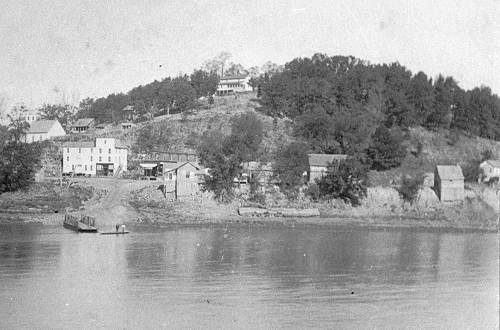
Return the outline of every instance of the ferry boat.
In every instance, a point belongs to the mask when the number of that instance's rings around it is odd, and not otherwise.
[[[77,232],[96,233],[97,229],[95,226],[95,218],[88,216],[82,216],[80,219],[76,216],[65,214],[65,217],[63,225],[65,228],[73,230]]]

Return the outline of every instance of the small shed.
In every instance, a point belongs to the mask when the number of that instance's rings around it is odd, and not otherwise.
[[[72,126],[71,132],[74,133],[83,133],[87,131],[95,126],[95,120],[92,118],[81,118],[76,121]]]
[[[190,162],[185,162],[181,163],[165,164],[163,169],[164,189],[165,194],[169,193],[172,194],[175,199],[197,195],[200,190],[198,181],[199,177],[197,174],[200,170],[199,166]]]
[[[328,164],[335,162],[340,162],[346,160],[348,156],[345,154],[308,154],[309,167],[308,176],[308,183],[314,183],[316,179],[319,179],[324,176],[327,171]]]
[[[482,173],[481,174],[481,178],[480,178],[482,182],[491,182],[489,181],[495,178],[500,178],[500,160],[487,160],[482,162],[479,166],[480,169]]]
[[[462,201],[464,198],[464,177],[460,166],[454,165],[437,165],[435,169],[434,178],[434,188],[441,202],[447,202]]]

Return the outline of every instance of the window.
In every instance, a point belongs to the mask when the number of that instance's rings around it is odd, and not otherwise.
[[[67,153],[71,152],[70,151],[69,146],[67,149]]]
[[[100,147],[99,149],[99,153],[101,154],[102,153],[102,149]]]
[[[79,153],[81,153],[81,148],[78,149]]]
[[[186,178],[190,178],[190,174],[191,172],[186,171]]]
[[[91,155],[90,159],[91,163],[93,161],[93,157]]]
[[[111,148],[109,148],[108,151],[109,154],[111,154]]]
[[[93,165],[90,165],[90,171],[94,170],[93,169]]]
[[[111,162],[111,157],[109,155],[108,159],[108,162]]]
[[[91,153],[93,153],[93,148],[91,148]]]
[[[75,166],[73,164],[72,167],[72,171],[74,171]]]
[[[106,139],[104,139],[104,144],[106,144]]]
[[[171,172],[170,172],[168,176],[168,179],[171,180],[172,180],[173,176]]]
[[[69,157],[68,155],[67,160],[69,163]]]
[[[101,162],[101,156],[99,156],[99,162]]]
[[[87,165],[85,165],[85,171],[87,171]]]

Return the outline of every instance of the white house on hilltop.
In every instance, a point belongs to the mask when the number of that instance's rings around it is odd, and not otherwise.
[[[47,140],[53,137],[59,136],[63,136],[66,134],[64,130],[59,121],[55,120],[38,120],[30,123],[30,127],[25,136],[25,142],[28,143],[42,141]]]
[[[235,93],[248,92],[253,90],[249,83],[250,79],[250,76],[246,76],[242,75],[243,76],[227,76],[220,79],[216,94],[219,95],[223,95]]]
[[[63,174],[83,175],[112,176],[127,171],[127,149],[123,147],[117,146],[114,138],[96,138],[95,142],[69,142],[64,145],[63,152]]]

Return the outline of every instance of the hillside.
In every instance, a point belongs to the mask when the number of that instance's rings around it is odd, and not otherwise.
[[[258,101],[255,97],[255,93],[241,94],[236,98],[232,96],[226,97],[216,97],[213,105],[203,104],[183,114],[166,115],[155,118],[151,121],[140,123],[128,130],[124,130],[119,126],[113,126],[100,130],[95,130],[89,134],[69,135],[56,139],[56,146],[68,141],[91,140],[97,137],[113,137],[118,139],[129,148],[129,160],[136,159],[137,138],[143,128],[167,132],[166,143],[157,147],[164,150],[180,152],[193,151],[205,131],[213,129],[229,134],[230,130],[230,121],[233,116],[249,111],[255,112],[264,125],[264,137],[260,152],[261,160],[267,162],[273,160],[273,156],[279,146],[286,144],[295,139],[292,135],[292,120],[279,118],[275,119],[260,112]],[[432,172],[435,164],[457,164],[464,165],[471,160],[480,159],[482,151],[491,150],[496,157],[500,157],[500,142],[477,137],[468,136],[462,133],[451,133],[447,130],[429,131],[419,126],[408,130],[404,144],[409,151],[401,166],[387,171],[380,172],[370,171],[370,185],[375,186],[379,185],[386,186],[397,183],[402,174],[411,174],[421,172]],[[416,153],[421,145],[420,152]]]

